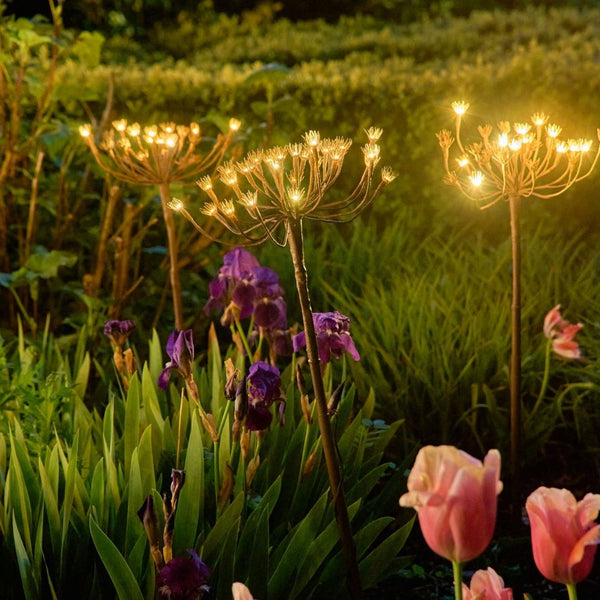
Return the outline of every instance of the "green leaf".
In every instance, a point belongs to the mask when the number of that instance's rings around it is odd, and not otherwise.
[[[16,557],[23,587],[24,595],[26,600],[39,600],[39,594],[37,582],[29,556],[26,550],[14,516],[12,522]]]
[[[152,441],[155,458],[158,458],[161,450],[163,431],[165,426],[165,422],[162,416],[156,388],[152,379],[147,363],[144,363],[142,374],[142,392],[144,415],[146,420],[152,427]]]
[[[306,549],[297,574],[294,579],[294,584],[292,590],[289,595],[289,600],[292,600],[300,595],[304,591],[311,580],[321,566],[340,538],[339,531],[336,521],[333,519],[324,530],[310,544]],[[348,507],[348,516],[351,521],[356,514],[361,504],[361,500],[359,500]]]
[[[156,330],[152,330],[152,338],[149,344],[149,354],[148,365],[151,379],[156,391],[157,386],[157,382],[164,365],[161,342]]]
[[[289,590],[290,582],[294,580],[297,571],[299,567],[298,557],[303,555],[306,549],[315,538],[326,510],[328,493],[324,493],[307,515],[281,543],[281,547],[286,547],[268,583],[268,597],[277,598],[284,598]]]
[[[84,398],[89,378],[90,370],[90,366],[91,362],[89,353],[86,352],[83,360],[78,370],[74,383],[74,390],[82,400]]]
[[[392,560],[403,547],[414,523],[414,517],[412,519],[388,537],[359,563],[359,569],[363,588],[366,589],[373,587],[384,578],[390,574],[387,571]]]
[[[247,84],[261,84],[267,86],[271,86],[288,77],[290,73],[290,69],[282,64],[273,62],[262,66],[254,70],[246,77],[245,82]]]
[[[59,555],[60,550],[61,532],[61,524],[57,497],[45,468],[40,458],[38,464],[40,476],[42,495],[46,511],[46,517],[48,522],[49,532],[52,550],[55,555]]]
[[[25,538],[24,542],[28,552],[32,553],[31,523],[32,517],[30,499],[21,468],[16,452],[12,453],[6,481],[6,505],[7,515],[11,512]],[[11,433],[11,441],[14,439]]]
[[[58,276],[58,269],[61,267],[70,267],[74,265],[78,259],[77,255],[62,251],[53,250],[49,252],[44,247],[38,247],[35,254],[32,254],[25,263],[25,268],[35,274],[35,275],[44,279],[49,279]]]
[[[251,568],[248,580],[250,588],[257,597],[267,598],[269,567],[269,555],[270,545],[269,526],[270,504],[267,504],[261,515],[256,531],[256,535],[251,554],[251,563],[254,565],[262,565],[261,569]]]
[[[175,520],[175,528],[173,537],[175,555],[180,554],[187,549],[194,547],[199,526],[204,523],[204,496],[205,492],[204,475],[204,452],[198,416],[195,412],[193,416],[185,463],[186,480],[180,494]]]
[[[233,501],[219,517],[204,542],[201,553],[204,561],[209,565],[214,563],[219,555],[219,550],[226,538],[232,526],[239,517],[244,506],[245,496],[242,491],[235,497]]]
[[[219,567],[219,577],[217,585],[217,592],[216,597],[225,599],[230,597],[231,593],[231,585],[234,580],[234,563],[236,543],[241,519],[237,518],[230,528],[221,550],[218,563]]]
[[[81,63],[88,67],[94,67],[100,64],[101,51],[104,41],[104,36],[98,32],[82,31],[71,48],[72,51],[77,57]]]
[[[105,515],[105,489],[104,466],[104,458],[100,458],[96,464],[93,471],[90,489],[90,504],[95,510],[96,514],[101,526],[106,526]]]
[[[49,43],[52,41],[50,37],[43,35],[38,34],[37,32],[32,29],[28,28],[20,27],[17,32],[17,36],[21,46],[28,48],[32,48],[38,45]]]
[[[138,510],[142,507],[146,496],[142,487],[142,480],[140,470],[138,448],[135,448],[132,453],[127,490],[128,495],[127,500],[127,514],[125,544],[125,553],[130,552],[135,542],[143,531],[143,527],[137,515]]]
[[[211,375],[211,384],[212,382],[211,395],[210,412],[214,415],[218,415],[222,404],[225,400],[224,396],[223,367],[223,363],[218,340],[214,326],[212,323],[209,332],[209,354],[208,352],[209,363],[208,370]]]
[[[143,595],[137,582],[128,564],[117,548],[101,529],[90,514],[89,521],[89,527],[91,536],[96,549],[106,569],[118,595],[119,600],[144,600]]]
[[[354,534],[356,549],[356,557],[360,560],[368,549],[378,536],[382,533],[384,529],[395,520],[391,517],[381,517],[370,522]]]
[[[137,446],[139,437],[140,413],[139,407],[140,405],[140,384],[138,376],[133,376],[130,381],[130,384],[125,405],[125,415],[123,436],[124,448],[124,456],[125,476],[128,477],[131,463],[131,459],[134,448]]]
[[[389,467],[388,463],[385,463],[372,470],[356,482],[346,495],[346,501],[349,503],[353,502],[358,499],[367,497],[373,488],[380,480],[382,478]]]
[[[62,517],[61,551],[60,555],[61,571],[63,570],[66,550],[68,542],[67,540],[71,518],[71,514],[76,492],[76,478],[78,475],[77,466],[78,468],[78,438],[76,434],[68,460],[61,451],[60,446],[58,446],[63,464],[63,469],[65,472],[64,497],[61,509]]]

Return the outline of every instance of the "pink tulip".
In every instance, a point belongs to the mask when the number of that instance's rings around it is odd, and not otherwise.
[[[512,589],[504,587],[504,580],[490,567],[485,571],[481,569],[475,572],[471,578],[471,585],[470,589],[465,583],[462,584],[463,596],[463,600],[513,600]]]
[[[570,490],[540,487],[527,498],[526,509],[530,520],[533,554],[537,568],[547,579],[567,585],[579,583],[588,576],[592,568],[597,545],[600,541],[600,525],[594,523],[600,510],[600,494],[588,494],[578,503]]]
[[[463,600],[513,600],[513,591],[509,588],[505,588],[503,579],[491,567],[486,570],[478,570],[472,575],[470,589],[466,584],[462,583]]]
[[[432,550],[441,556],[455,563],[461,563],[473,559],[483,552],[491,540],[495,525],[497,509],[497,496],[503,487],[500,479],[500,453],[496,450],[490,450],[482,463],[478,460],[452,446],[426,446],[419,451],[408,479],[408,492],[400,498],[400,506],[415,507],[424,538]]]
[[[243,584],[239,582],[234,582],[232,585],[232,592],[234,600],[254,600],[252,595],[248,588]]]
[[[544,321],[544,333],[547,338],[552,341],[552,349],[558,355],[568,359],[580,359],[581,355],[578,343],[573,340],[578,331],[583,328],[583,323],[573,324],[561,318],[560,304],[549,311],[546,315]]]

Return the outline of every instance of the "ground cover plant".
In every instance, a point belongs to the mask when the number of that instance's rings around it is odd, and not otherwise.
[[[93,597],[153,597],[155,587],[173,586],[175,567],[192,572],[193,591],[228,599],[233,581],[245,582],[255,597],[330,597],[346,573],[329,489],[337,486],[319,450],[322,433],[311,397],[319,376],[344,480],[343,488],[362,586],[369,597],[450,597],[453,574],[430,553],[416,526],[409,535],[414,511],[397,506],[419,447],[452,444],[480,458],[496,447],[507,463],[510,446],[510,291],[513,268],[507,207],[503,201],[484,211],[443,184],[444,166],[435,132],[454,126],[451,101],[469,99],[465,127],[511,118],[523,121],[542,109],[575,138],[595,136],[595,93],[599,83],[597,9],[530,9],[510,12],[473,12],[466,18],[441,17],[416,23],[383,22],[369,15],[296,24],[257,10],[239,18],[199,10],[170,26],[155,24],[151,41],[125,28],[117,35],[78,30],[62,20],[63,3],[52,3],[50,21],[2,18],[0,222],[2,315],[0,319],[0,460],[2,555],[8,571],[1,584],[2,597],[69,597],[85,586]],[[168,179],[168,188],[139,187],[141,173],[122,182],[99,167],[78,131],[89,122],[98,142],[121,122],[144,124],[199,123],[203,133],[198,150],[206,154],[227,132],[232,118],[243,122],[217,165],[206,165],[218,210],[228,206],[220,185],[233,182],[229,170],[265,149],[310,140],[317,129],[343,147],[345,165],[330,202],[340,206],[380,147],[390,184],[352,223],[336,225],[305,219],[301,259],[310,276],[311,307],[344,342],[321,370],[298,344],[288,359],[276,354],[281,332],[309,332],[289,255],[268,244],[251,249],[258,265],[279,277],[261,281],[261,310],[236,317],[215,281],[223,281],[223,256],[245,239],[228,236],[226,225],[241,233],[232,220],[207,226],[206,185]],[[522,203],[522,422],[520,506],[538,488],[570,488],[578,500],[598,489],[599,318],[597,300],[597,173],[556,198]],[[502,470],[505,492],[498,497],[498,527],[491,545],[480,555],[441,555],[476,569],[495,568],[504,584],[489,571],[473,577],[466,598],[481,584],[529,592],[533,598],[567,597],[562,586],[546,583],[538,573],[573,590],[574,578],[547,567],[547,556],[532,557],[528,526],[513,520],[512,475]],[[239,409],[255,378],[274,374],[280,372],[279,392],[271,398],[252,396],[246,415]],[[300,176],[291,171],[279,186],[292,222]],[[597,569],[576,575],[579,598],[594,598],[598,590]],[[271,330],[259,321],[280,311],[282,298],[287,305],[286,321]],[[355,146],[382,127],[385,134],[363,153]],[[251,189],[233,187],[229,195],[244,198],[252,216]],[[572,344],[576,332],[577,356],[557,353],[558,344]],[[182,218],[182,207],[197,218],[201,233]],[[221,302],[225,314],[201,310],[210,297],[213,308]],[[540,495],[562,506],[572,503],[549,492]],[[272,421],[262,434],[250,427],[263,419]],[[259,226],[282,223],[266,212]]]

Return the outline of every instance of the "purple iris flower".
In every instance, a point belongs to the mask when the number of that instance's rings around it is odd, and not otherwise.
[[[225,278],[236,280],[240,280],[246,277],[254,268],[259,266],[258,260],[248,251],[241,247],[237,247],[224,255],[223,264],[219,272]]]
[[[255,343],[260,334],[264,336],[270,348],[271,362],[275,362],[277,356],[290,356],[293,352],[292,340],[288,326],[287,319],[287,306],[285,300],[281,297],[273,299],[265,297],[256,303],[254,311],[255,323],[256,327],[249,337],[250,344]]]
[[[290,356],[293,351],[291,338],[287,323],[287,306],[283,296],[284,291],[279,283],[279,276],[274,270],[260,265],[254,256],[243,248],[236,248],[224,256],[224,262],[217,277],[209,285],[210,298],[204,308],[207,313],[214,309],[225,310],[220,322],[224,325],[230,324],[236,319],[243,319],[253,315],[255,330],[248,336],[251,344],[261,335],[269,343],[271,362],[275,361],[277,356]]]
[[[313,313],[313,321],[317,339],[319,359],[322,363],[329,362],[331,355],[339,359],[344,352],[348,352],[352,357],[356,361],[360,360],[360,356],[350,335],[350,319],[346,316],[336,311],[325,313]],[[297,351],[306,345],[305,332],[301,332],[293,337],[293,350]]]
[[[210,570],[193,549],[188,550],[189,557],[175,557],[162,567],[157,575],[157,585],[161,599],[168,600],[196,600],[208,590],[207,583],[210,576]]]
[[[249,252],[243,248],[237,247],[223,256],[223,265],[219,270],[217,277],[209,284],[210,299],[204,307],[205,314],[211,311],[226,308],[232,300],[241,308],[242,318],[249,316],[252,312],[254,288],[249,282],[253,269],[260,266],[258,260]]]
[[[193,337],[193,333],[191,329],[181,331],[173,331],[169,337],[166,347],[166,351],[170,359],[166,364],[158,379],[158,385],[162,390],[166,390],[169,382],[172,369],[176,369],[182,376],[186,380],[190,379],[193,375],[194,348]]]
[[[247,375],[246,379],[248,402],[248,410],[246,416],[245,425],[247,429],[251,431],[263,430],[270,426],[273,417],[269,407],[275,402],[281,400],[281,383],[279,370],[274,366],[262,361],[259,361],[252,364]]]
[[[130,320],[108,320],[104,326],[104,333],[116,347],[121,348],[131,333],[135,328],[135,323]]]

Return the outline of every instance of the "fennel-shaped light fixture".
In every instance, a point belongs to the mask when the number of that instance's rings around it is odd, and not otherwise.
[[[279,246],[289,245],[305,332],[308,359],[317,407],[320,432],[342,547],[348,570],[350,591],[353,599],[361,598],[361,587],[351,528],[343,491],[340,465],[328,413],[310,301],[308,275],[304,260],[303,223],[305,219],[336,223],[351,221],[370,204],[385,185],[396,177],[389,167],[384,167],[375,181],[375,169],[380,160],[380,148],[377,143],[382,133],[381,129],[373,127],[367,130],[368,143],[363,146],[364,168],[359,180],[351,192],[343,196],[329,192],[341,173],[344,160],[351,146],[351,140],[343,138],[323,139],[317,131],[308,131],[301,142],[252,152],[239,162],[229,162],[219,167],[217,171],[221,183],[231,191],[232,198],[219,199],[212,178],[204,177],[197,184],[210,198],[200,209],[205,216],[216,219],[231,232],[241,237],[246,244],[256,244],[269,239]],[[175,200],[169,205],[191,222],[199,231],[206,233],[205,229],[195,220],[181,201]]]
[[[80,126],[79,131],[100,167],[118,180],[136,185],[154,185],[158,186],[167,235],[170,265],[170,281],[172,294],[175,326],[177,330],[184,330],[183,306],[178,265],[178,243],[174,219],[168,205],[171,201],[170,184],[192,181],[208,170],[213,169],[221,162],[234,134],[240,128],[241,122],[231,118],[228,132],[224,135],[219,135],[209,151],[203,155],[198,149],[202,136],[201,127],[195,122],[188,126],[165,123],[143,127],[136,123],[129,124],[124,118],[113,122],[110,130],[105,133],[101,142],[97,144],[90,124]]]
[[[443,154],[446,174],[445,183],[455,186],[467,197],[482,203],[482,210],[502,200],[509,203],[512,256],[511,351],[510,367],[511,467],[514,490],[518,490],[521,428],[521,257],[520,206],[523,198],[550,198],[560,195],[592,172],[600,153],[600,146],[591,157],[593,141],[585,139],[565,139],[561,137],[562,129],[559,125],[548,122],[548,117],[542,113],[533,114],[529,122],[512,123],[502,120],[495,131],[490,125],[478,126],[479,140],[465,145],[461,138],[461,125],[469,104],[465,102],[453,102],[452,107],[455,114],[455,132],[444,130],[437,134]],[[600,129],[596,132],[600,139]]]

